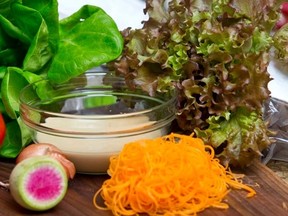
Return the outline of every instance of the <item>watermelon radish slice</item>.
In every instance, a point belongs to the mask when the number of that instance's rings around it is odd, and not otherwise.
[[[15,201],[22,206],[27,209],[37,211],[43,211],[52,208],[58,204],[64,197],[66,193],[68,185],[68,179],[65,170],[59,161],[49,156],[35,156],[26,159],[17,164],[12,171],[10,175],[9,182],[10,186],[9,186],[11,194]]]

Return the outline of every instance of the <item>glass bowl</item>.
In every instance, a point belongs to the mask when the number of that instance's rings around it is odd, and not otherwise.
[[[106,173],[109,166],[109,158],[113,155],[118,154],[126,143],[136,140],[148,138],[153,138],[165,135],[169,133],[171,124],[175,117],[176,109],[176,100],[175,93],[169,92],[156,95],[152,97],[140,89],[129,89],[125,84],[124,80],[119,77],[115,77],[112,72],[91,72],[73,79],[66,83],[56,85],[51,83],[47,80],[38,81],[29,85],[23,89],[20,95],[20,117],[30,130],[32,138],[35,143],[49,143],[58,147],[75,165],[77,173]]]

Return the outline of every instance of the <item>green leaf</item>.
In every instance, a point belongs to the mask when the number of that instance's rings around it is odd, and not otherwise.
[[[31,42],[32,38],[29,37],[29,35],[25,34],[20,28],[15,25],[9,20],[5,18],[5,17],[0,14],[0,25],[2,28],[10,37],[19,39],[24,45],[29,46],[29,45]]]
[[[6,123],[6,134],[2,145],[0,149],[0,156],[7,158],[14,158],[18,155],[22,148],[21,133],[17,120],[16,120]]]
[[[23,69],[33,72],[40,72],[40,69],[53,57],[52,49],[50,46],[50,36],[47,25],[40,12],[32,8],[23,5],[19,3],[14,3],[16,4],[12,4],[12,9],[16,25],[22,30],[23,34],[28,35],[30,39],[31,43],[25,57],[23,64]],[[54,23],[51,23],[57,26],[58,22]]]
[[[10,38],[9,37],[6,32],[5,32],[1,26],[0,24],[0,51],[7,48],[9,43]]]
[[[43,21],[40,26],[38,31],[33,40],[30,46],[23,62],[23,69],[32,72],[38,73],[42,72],[41,70],[48,62],[53,56],[52,48],[50,47],[49,40],[49,35],[47,29],[46,23]]]
[[[19,66],[21,63],[22,65],[23,55],[19,49],[15,48],[6,48],[8,49],[1,50],[0,53],[0,65],[3,66]]]
[[[207,129],[203,130],[196,128],[195,131],[198,137],[200,137],[205,140],[205,142],[213,146],[218,152],[222,147],[222,152],[218,153],[227,160],[229,160],[234,165],[238,163],[242,165],[247,164],[251,161],[251,157],[253,157],[256,155],[260,156],[262,150],[266,148],[270,143],[265,122],[262,119],[261,114],[257,114],[256,112],[250,112],[247,108],[241,107],[232,113],[228,112],[222,113],[222,115],[214,116],[210,116],[206,122],[209,123],[209,127]]]
[[[113,19],[109,16],[99,7],[85,5],[77,12],[65,19],[61,20],[60,25],[60,39],[59,48],[50,66],[48,73],[48,78],[55,83],[61,83],[66,81],[73,77],[75,77],[92,68],[115,59],[121,54],[123,46],[123,39]]]
[[[7,70],[7,67],[3,66],[0,66],[0,79],[4,79],[3,78]]]
[[[11,12],[10,14],[10,5],[12,1],[13,3],[13,0],[1,0],[0,3],[0,14],[4,16],[5,17],[6,17],[10,16]]]
[[[22,148],[26,146],[32,142],[32,135],[31,131],[28,127],[28,126],[24,124],[24,123],[20,117],[17,118],[17,123],[18,123],[21,134],[21,142],[20,140],[21,146]],[[19,151],[18,153],[20,153]]]
[[[0,113],[6,113],[6,111],[3,103],[1,99],[0,101]]]
[[[22,34],[27,35],[28,38],[29,36],[29,41],[32,41],[34,37],[38,31],[39,27],[40,26],[42,22],[42,18],[41,14],[37,11],[31,8],[25,6],[20,3],[16,2],[11,5],[11,9],[13,13],[13,21],[14,25],[18,27],[21,31]]]
[[[102,9],[92,6],[84,6],[76,13],[62,21],[60,26],[57,0],[39,0],[35,1],[27,0],[0,0],[0,84],[1,88],[0,103],[0,111],[5,114],[5,123],[9,123],[9,127],[6,144],[1,149],[0,156],[9,157],[13,157],[17,155],[23,146],[31,141],[31,137],[27,128],[19,118],[19,98],[21,90],[28,84],[50,76],[55,82],[60,82],[69,80],[75,76],[85,73],[85,71],[101,64],[105,63],[118,57],[122,51],[123,45],[123,39],[113,19],[106,14]],[[46,99],[51,99],[55,93],[53,86],[46,82],[42,82],[35,85],[37,96]],[[105,100],[105,103],[111,103]],[[65,67],[61,66],[65,63]]]
[[[84,102],[85,108],[93,108],[98,107],[111,105],[116,103],[117,101],[117,97],[112,95],[100,95],[96,97],[89,97],[84,99]]]
[[[17,118],[17,120],[13,120],[7,123],[6,124],[6,134],[2,145],[0,149],[0,155],[1,157],[10,158],[14,158],[18,156],[18,155],[24,147],[31,143],[32,139],[31,136],[31,132],[25,124],[24,126],[24,124],[20,118]]]
[[[20,92],[28,83],[26,79],[22,76],[22,70],[18,68],[13,67],[9,67],[2,81],[1,88],[2,101],[3,101],[6,111],[10,118],[15,119],[17,118],[17,114],[19,111],[19,98]]]
[[[54,54],[57,50],[58,48],[59,36],[59,21],[58,4],[57,0],[43,0],[39,1],[23,0],[22,3],[28,7],[30,7],[34,9],[39,12],[42,16],[47,26],[49,34],[49,43]]]

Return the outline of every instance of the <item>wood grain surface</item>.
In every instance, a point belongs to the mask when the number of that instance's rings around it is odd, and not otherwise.
[[[225,200],[230,206],[228,210],[222,210],[211,208],[205,210],[197,215],[200,216],[236,216],[240,215],[247,216],[283,216],[288,215],[288,184],[281,179],[272,171],[267,167],[259,162],[255,162],[254,164],[242,171],[246,175],[245,182],[250,185],[257,191],[257,195],[251,198],[246,198],[246,192],[244,191],[232,190],[228,195]],[[76,174],[75,178],[69,182],[69,188],[63,201],[53,209],[45,212],[32,212],[24,209],[17,204],[12,198],[9,191],[4,188],[0,188],[0,216],[35,215],[43,215],[80,216],[85,215],[94,216],[112,216],[112,212],[98,210],[94,207],[92,202],[94,194],[101,186],[103,182],[109,177],[105,175],[92,175]],[[14,166],[13,161],[0,160],[0,181],[4,181],[8,180],[11,171]]]

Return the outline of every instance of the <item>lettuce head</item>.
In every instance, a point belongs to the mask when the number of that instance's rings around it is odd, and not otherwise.
[[[263,108],[263,102],[269,98],[270,92],[267,86],[271,79],[267,70],[269,59],[269,50],[272,45],[272,39],[270,33],[279,17],[279,8],[282,1],[276,0],[207,0],[203,1],[185,0],[172,0],[168,2],[164,0],[147,0],[144,12],[148,14],[148,20],[144,21],[141,29],[126,28],[122,33],[125,39],[125,46],[121,56],[110,65],[119,75],[124,76],[129,86],[140,86],[152,96],[157,92],[165,92],[176,88],[178,93],[177,114],[177,130],[188,134],[195,133],[215,148],[217,155],[227,162],[242,166],[250,163],[252,159],[261,155],[261,151],[271,143],[268,130],[262,116]]]

